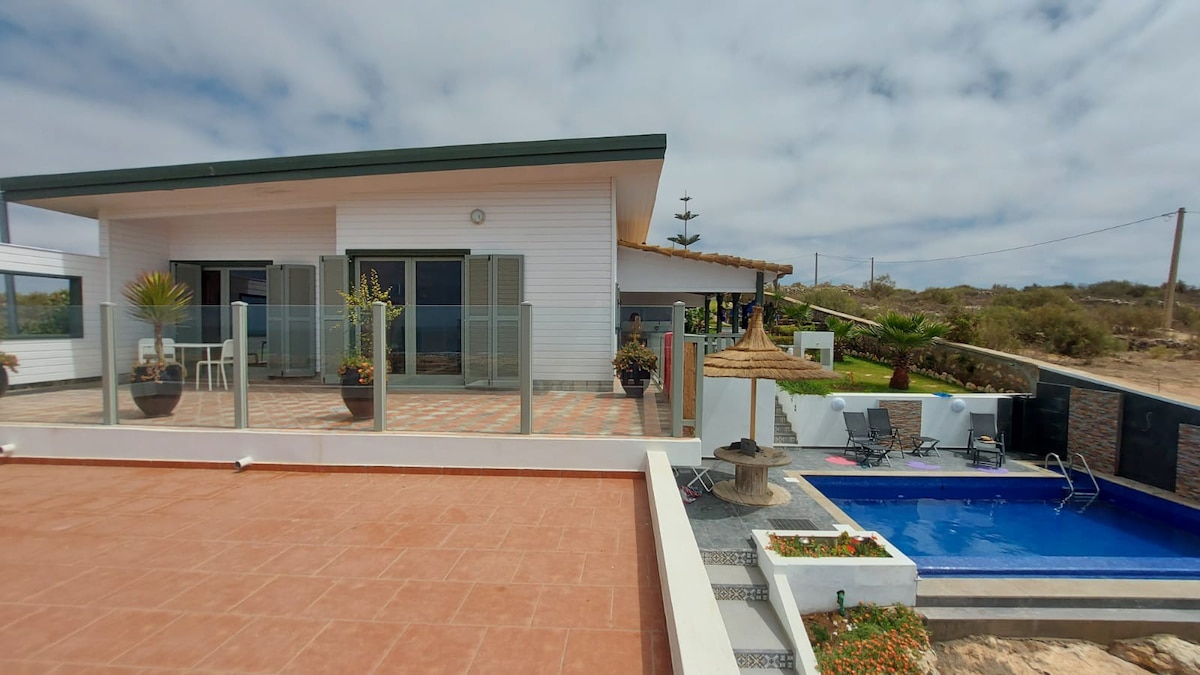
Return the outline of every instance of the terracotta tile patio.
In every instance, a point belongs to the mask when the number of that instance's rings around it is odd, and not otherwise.
[[[541,434],[638,436],[670,436],[670,413],[665,397],[650,390],[643,399],[626,398],[622,393],[549,391],[534,395],[534,432]],[[388,392],[388,430],[397,431],[517,434],[520,430],[520,400],[518,392],[411,390]],[[337,388],[252,384],[249,396],[249,420],[252,428],[342,430],[372,430],[372,420],[354,421],[344,406]],[[99,388],[14,392],[0,399],[0,420],[57,424],[100,424],[102,417],[102,402]],[[128,391],[123,387],[118,396],[121,424],[231,428],[233,424],[233,396],[229,391],[186,388],[173,416],[147,420],[133,404]]]
[[[669,673],[671,669],[645,482],[635,478],[286,472],[25,465],[0,466],[0,672],[147,672],[158,669],[277,673]]]

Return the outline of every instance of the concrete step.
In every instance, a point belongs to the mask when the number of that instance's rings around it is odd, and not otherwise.
[[[1181,597],[1149,597],[1127,596],[1093,597],[1052,596],[1024,596],[1020,597],[1000,596],[942,595],[923,595],[919,593],[917,597],[917,607],[974,607],[978,608],[997,607],[1020,608],[1074,608],[1078,609],[1101,608],[1154,609],[1200,610],[1200,599]]]
[[[750,675],[762,675],[774,673],[777,673],[785,675],[797,675],[797,671],[792,668],[740,668],[738,672]]]
[[[769,596],[769,588],[766,578],[756,566],[720,565],[705,565],[715,595],[718,600],[767,600]]]
[[[1171,609],[1091,608],[985,607],[917,607],[918,612],[925,617],[933,640],[938,641],[952,640],[975,635],[992,635],[1002,637],[1031,637],[1084,639],[1106,645],[1114,640],[1138,637],[1159,633],[1170,633],[1191,641],[1200,640],[1200,611]]]
[[[702,562],[707,566],[713,565],[742,566],[752,566],[757,565],[757,552],[751,548],[743,549],[701,549]]]
[[[923,577],[918,583],[917,607],[1001,607],[1024,608],[1114,608],[1200,610],[1200,581],[1195,580],[1006,578],[984,579]]]
[[[795,667],[794,655],[782,626],[769,603],[762,601],[718,600],[718,604],[727,629],[739,668],[756,670],[773,668],[787,669]]]

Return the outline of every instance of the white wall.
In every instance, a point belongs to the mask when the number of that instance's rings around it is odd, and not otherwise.
[[[15,443],[15,455],[23,457],[212,462],[232,463],[243,456],[251,455],[257,464],[301,464],[347,466],[445,467],[609,471],[644,471],[647,451],[662,451],[674,466],[698,464],[699,444],[697,439],[621,437],[570,437],[547,435],[475,435],[355,432],[311,430],[246,430],[161,427],[18,424],[0,422],[0,444]]]
[[[152,329],[146,324],[128,317],[121,308],[126,304],[121,293],[123,286],[140,272],[148,270],[168,271],[169,257],[169,229],[160,220],[112,221],[102,218],[100,222],[100,257],[108,259],[107,295],[100,301],[111,301],[119,306],[115,318],[115,326],[118,374],[127,365],[131,366],[136,360],[136,345],[138,339],[152,335]]]
[[[179,217],[168,221],[170,260],[270,260],[275,264],[300,264],[318,266],[320,256],[333,254],[335,247],[335,211],[331,208],[279,211],[263,211]]]
[[[524,254],[525,300],[534,303],[534,378],[538,380],[611,380],[615,315],[612,270],[612,189],[610,181],[498,187],[477,190],[412,194],[396,198],[338,204],[336,251],[386,249],[412,251],[445,249],[466,250],[476,254]],[[483,225],[472,225],[468,214],[478,207],[487,213]]]
[[[618,269],[617,281],[622,292],[737,292],[752,293],[757,291],[757,274],[756,270],[669,256],[620,246],[617,251]],[[769,283],[776,276],[772,273],[765,273],[765,283]]]
[[[965,446],[969,427],[970,413],[997,414],[997,400],[1007,396],[995,394],[959,394],[950,399],[929,394],[873,394],[845,393],[831,394],[826,397],[810,395],[794,396],[779,390],[778,399],[797,436],[797,443],[804,447],[843,447],[848,439],[842,412],[831,409],[831,400],[841,398],[845,403],[844,411],[863,412],[884,400],[918,400],[922,402],[922,422],[919,434],[940,439],[942,448],[961,448]],[[966,409],[960,413],[952,412],[951,403],[955,397],[966,402]],[[911,436],[914,432],[902,428],[904,436]]]
[[[751,381],[747,379],[705,377],[703,382],[701,430],[700,434],[703,444],[704,457],[712,457],[714,450],[745,437],[749,437]],[[776,383],[772,380],[757,380],[756,427],[754,441],[763,446],[774,446],[774,407],[776,396]]]
[[[18,373],[10,373],[10,383],[15,385],[94,377],[100,376],[99,304],[107,297],[107,285],[105,279],[105,262],[102,258],[0,243],[0,272],[31,273],[82,277],[83,338],[0,340],[0,351],[17,355],[19,362]]]

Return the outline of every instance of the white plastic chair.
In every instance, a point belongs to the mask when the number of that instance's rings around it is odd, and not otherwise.
[[[156,357],[154,342],[154,338],[141,338],[138,342],[138,354],[140,362],[153,361]],[[163,338],[163,343],[164,359],[168,361],[175,361],[175,344],[173,339],[169,338]]]
[[[196,389],[199,390],[200,370],[201,366],[206,368],[208,380],[209,390],[212,391],[212,378],[211,369],[213,365],[217,365],[220,373],[220,378],[224,388],[228,390],[228,381],[225,372],[225,366],[228,365],[232,366],[234,359],[233,339],[227,339],[222,344],[219,360],[213,360],[207,359],[198,361],[196,365]]]

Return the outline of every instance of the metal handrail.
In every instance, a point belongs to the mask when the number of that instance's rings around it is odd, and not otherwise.
[[[1085,457],[1080,453],[1075,453],[1071,456],[1069,466],[1073,469],[1073,460],[1076,456],[1081,460],[1084,470],[1091,481],[1094,489],[1092,492],[1083,492],[1075,493],[1084,496],[1097,496],[1101,492],[1098,483]]]
[[[1069,499],[1075,495],[1075,490],[1073,481],[1067,468],[1063,463],[1060,457],[1057,453],[1049,453],[1046,456],[1044,461],[1048,464],[1052,457],[1058,465],[1063,475],[1067,482],[1067,486],[1069,490],[1068,494],[1063,500]]]

